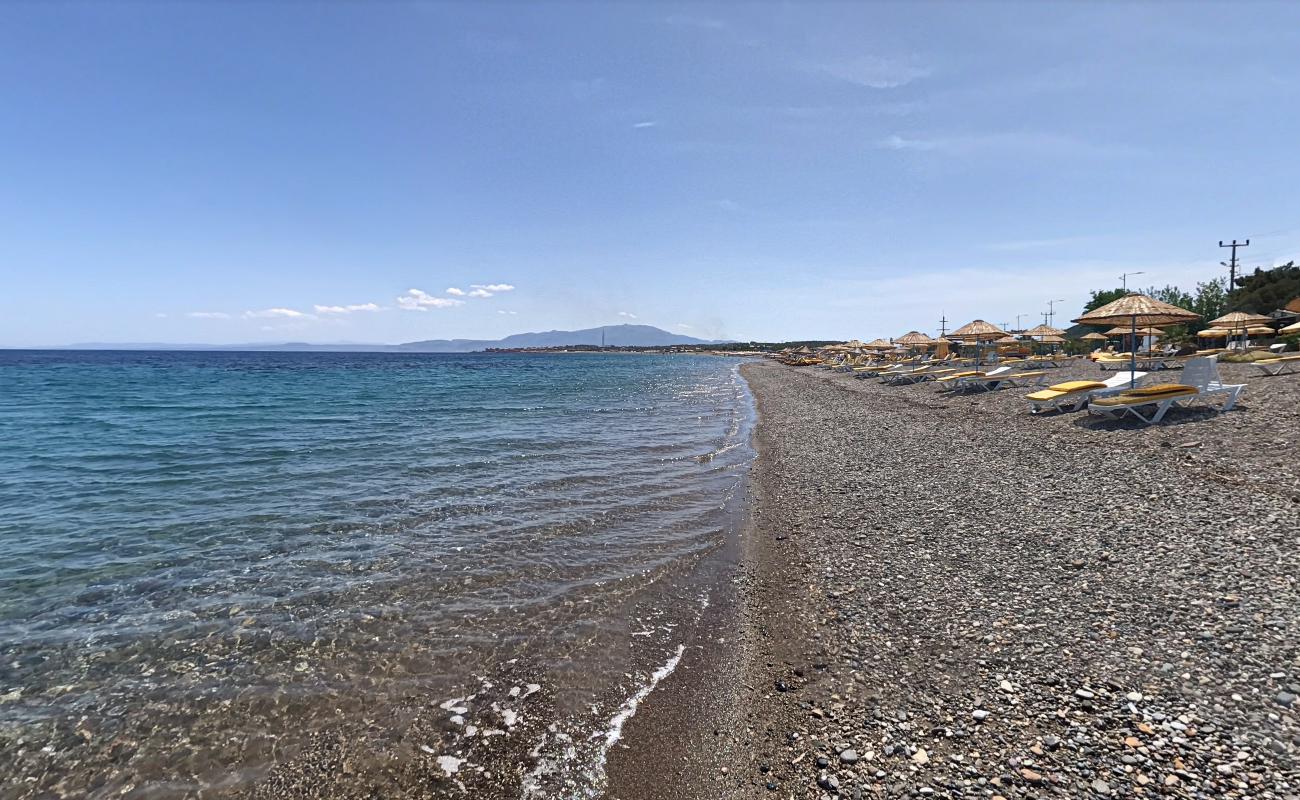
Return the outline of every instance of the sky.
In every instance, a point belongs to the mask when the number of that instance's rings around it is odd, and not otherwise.
[[[959,326],[975,318],[1030,327],[1053,302],[1058,324],[1077,314],[1093,289],[1129,283],[1190,286],[1225,273],[1219,240],[1250,239],[1242,264],[1269,267],[1300,254],[1300,3],[941,3],[754,4],[586,3],[49,3],[0,4],[0,346],[36,346],[86,342],[401,342],[638,322],[704,338],[763,340],[870,338]]]

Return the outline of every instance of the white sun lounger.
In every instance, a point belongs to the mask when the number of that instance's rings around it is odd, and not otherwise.
[[[1300,369],[1300,353],[1252,362],[1251,366],[1258,368],[1264,375],[1275,376],[1289,373]]]
[[[1230,385],[1221,382],[1215,356],[1190,359],[1183,368],[1182,383],[1151,386],[1119,393],[1089,402],[1088,413],[1116,418],[1131,414],[1147,424],[1154,424],[1161,421],[1170,408],[1188,403],[1201,402],[1212,407],[1210,401],[1221,396],[1224,400],[1219,412],[1231,410],[1246,387],[1245,384]]]

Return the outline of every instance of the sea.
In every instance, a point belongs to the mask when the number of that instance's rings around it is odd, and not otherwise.
[[[599,797],[606,785],[605,760],[639,706],[681,660],[689,633],[728,586],[721,563],[733,558],[744,509],[754,405],[733,358],[688,355],[32,351],[0,351],[0,798],[97,797],[356,796]]]

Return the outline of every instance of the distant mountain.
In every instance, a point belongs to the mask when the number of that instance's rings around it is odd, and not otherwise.
[[[293,342],[281,343],[250,343],[217,345],[199,344],[139,343],[79,343],[56,349],[89,350],[208,350],[231,351],[318,352],[407,352],[452,353],[476,352],[494,348],[517,348],[560,347],[580,345],[601,345],[604,334],[604,345],[614,347],[658,347],[676,345],[694,345],[717,344],[722,342],[675,334],[652,326],[624,324],[571,331],[553,331],[515,334],[498,340],[477,340],[463,339],[419,341],[395,345],[346,342],[319,344]]]
[[[571,331],[554,331],[514,334],[499,340],[431,340],[407,343],[398,346],[399,350],[421,352],[472,352],[495,348],[528,348],[585,345],[598,346],[602,344],[613,347],[655,347],[675,345],[691,345],[714,344],[719,342],[671,333],[653,326],[624,324]]]

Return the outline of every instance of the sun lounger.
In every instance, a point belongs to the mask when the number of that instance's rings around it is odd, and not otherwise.
[[[1271,376],[1276,376],[1295,371],[1300,368],[1300,354],[1292,354],[1290,355],[1282,356],[1255,361],[1251,365],[1259,369],[1265,374]]]
[[[994,370],[983,376],[971,376],[957,381],[953,391],[965,391],[969,390],[984,391],[993,391],[1005,387],[1016,386],[1041,385],[1047,373],[1043,371],[1038,371],[1015,373]]]
[[[1196,387],[1177,384],[1160,384],[1126,391],[1114,395],[1093,400],[1088,403],[1088,413],[1116,418],[1131,414],[1148,424],[1154,424],[1160,422],[1170,408],[1200,395]],[[1145,414],[1141,410],[1149,406],[1154,407]]]
[[[1010,374],[1012,368],[1008,366],[1001,366],[985,372],[977,370],[956,373],[946,377],[952,379],[948,387],[955,392],[964,389],[968,381],[983,381],[989,379],[995,379]],[[938,382],[945,383],[949,382],[942,379]]]
[[[1105,381],[1072,381],[1056,384],[1027,395],[1031,414],[1039,414],[1054,410],[1073,411],[1084,407],[1090,399],[1103,397],[1118,393],[1131,388],[1135,388],[1134,383],[1140,383],[1148,373],[1142,372],[1120,372]]]
[[[1148,424],[1158,424],[1170,408],[1185,403],[1200,401],[1208,405],[1211,398],[1222,397],[1224,402],[1219,411],[1232,410],[1246,384],[1231,385],[1222,383],[1214,356],[1190,359],[1184,367],[1181,384],[1163,384],[1124,391],[1109,397],[1104,397],[1088,402],[1088,412],[1112,417],[1123,416],[1130,413]],[[1154,405],[1152,410],[1146,414],[1139,410]]]

